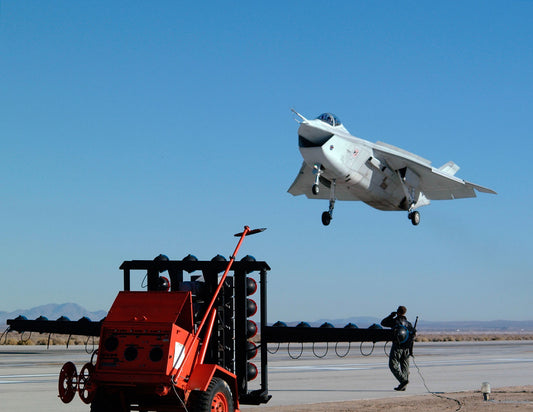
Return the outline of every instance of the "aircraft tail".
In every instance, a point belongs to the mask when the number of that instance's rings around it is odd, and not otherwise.
[[[442,172],[454,176],[460,168],[459,166],[452,161],[449,161],[449,162],[440,167],[438,170]]]

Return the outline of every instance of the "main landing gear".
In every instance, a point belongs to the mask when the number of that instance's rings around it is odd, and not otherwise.
[[[329,207],[328,211],[323,211],[321,219],[324,226],[328,226],[331,222],[335,203],[335,188],[336,184],[335,180],[332,180],[331,183],[330,194]]]
[[[408,219],[410,219],[412,224],[415,226],[419,225],[420,221],[420,213],[417,211],[412,211],[416,203],[415,196],[415,189],[412,187],[407,187],[401,174],[400,170],[396,170],[397,175],[399,179],[400,184],[404,192],[405,196],[404,200],[401,202],[408,202],[409,207],[408,210]]]
[[[328,226],[330,224],[332,217],[332,216],[331,212],[328,211],[324,211],[322,214],[321,219],[324,226]]]
[[[411,221],[414,226],[415,226],[419,225],[420,221],[420,213],[417,211],[411,211],[408,213],[408,217]]]

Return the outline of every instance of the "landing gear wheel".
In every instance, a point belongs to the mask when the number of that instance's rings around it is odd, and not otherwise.
[[[409,215],[408,216],[414,226],[415,226],[419,225],[420,221],[420,213],[417,211],[416,211],[409,213]]]
[[[82,368],[78,376],[78,393],[82,401],[87,404],[90,404],[94,398],[96,391],[94,384],[90,381],[95,369],[93,363],[86,363]]]
[[[324,226],[328,226],[330,224],[332,217],[330,213],[331,212],[325,211],[322,215],[322,222]]]
[[[76,393],[78,384],[77,377],[77,373],[76,366],[71,362],[66,362],[63,366],[60,372],[58,384],[59,396],[63,403],[67,403],[71,402],[74,397]]]
[[[227,383],[222,379],[214,376],[205,392],[200,392],[195,400],[195,404],[193,410],[201,412],[233,412],[234,410],[233,400],[231,391]]]
[[[312,188],[312,192],[314,195],[318,195],[320,190],[318,184],[313,184]]]

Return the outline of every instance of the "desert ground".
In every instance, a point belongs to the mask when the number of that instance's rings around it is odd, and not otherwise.
[[[392,398],[338,402],[332,402],[315,404],[292,406],[262,407],[260,411],[269,412],[341,412],[362,411],[367,412],[390,411],[422,411],[427,412],[458,411],[471,412],[475,411],[500,412],[533,410],[533,386],[522,386],[518,387],[509,387],[493,389],[488,401],[484,400],[482,394],[478,391],[470,391],[464,392],[431,394],[420,396],[409,396]]]

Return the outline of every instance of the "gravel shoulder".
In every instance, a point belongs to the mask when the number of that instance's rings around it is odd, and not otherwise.
[[[533,386],[520,386],[516,387],[493,388],[489,401],[484,401],[483,396],[479,391],[471,391],[451,393],[439,393],[435,395],[410,396],[380,399],[325,403],[289,406],[265,407],[259,409],[264,412],[303,412],[334,411],[338,412],[361,411],[369,412],[388,411],[422,411],[426,412],[455,411],[469,412],[478,411],[500,412],[533,410]]]

